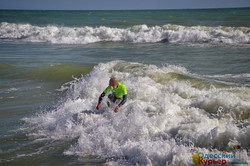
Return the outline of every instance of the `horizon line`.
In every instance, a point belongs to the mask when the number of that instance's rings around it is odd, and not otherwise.
[[[0,7],[0,11],[6,10],[11,11],[146,11],[169,10],[210,10],[227,9],[245,9],[250,8],[250,7],[220,7],[218,8],[181,8],[165,9],[1,9]]]

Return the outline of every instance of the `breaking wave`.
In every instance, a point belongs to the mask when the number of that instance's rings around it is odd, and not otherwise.
[[[241,146],[241,151],[236,153],[237,158],[241,155],[241,162],[249,161],[246,150],[250,147],[249,141],[250,137],[250,105],[249,101],[250,97],[250,91],[249,87],[240,86],[214,82],[212,79],[208,80],[202,76],[190,73],[185,68],[171,65],[160,67],[138,63],[133,63],[121,61],[113,61],[95,66],[91,72],[85,76],[75,80],[68,84],[67,97],[57,105],[55,109],[48,111],[44,111],[38,115],[23,119],[27,126],[26,130],[29,136],[38,139],[67,140],[73,139],[74,141],[71,146],[64,149],[64,154],[82,157],[89,157],[93,160],[102,161],[108,165],[192,165],[192,155],[197,152],[210,153],[222,153],[219,151],[235,146]],[[115,76],[127,85],[129,97],[127,102],[121,109],[119,113],[115,113],[103,103],[103,108],[102,112],[95,112],[95,108],[99,95],[107,85],[108,81],[111,76]],[[238,159],[229,159],[230,162]],[[63,87],[62,92],[67,88]]]
[[[98,27],[91,27],[87,26],[83,27],[66,27],[53,25],[43,26],[45,27],[30,25],[32,24],[19,24],[3,22],[0,25],[0,39],[9,39],[14,40],[18,39],[27,42],[45,42],[59,44],[85,44],[99,42],[118,42],[141,43],[170,42],[168,43],[211,43],[215,44],[219,43],[232,44],[250,44],[250,28],[244,27],[224,27],[220,26],[216,27],[198,26],[193,26],[189,27],[187,26],[173,25],[169,24],[162,26],[155,26],[139,25],[128,28],[123,29],[119,28],[114,28],[102,26]]]

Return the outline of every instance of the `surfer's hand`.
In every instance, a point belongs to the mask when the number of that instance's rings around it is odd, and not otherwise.
[[[101,104],[98,104],[96,107],[97,111],[98,110],[101,108]]]
[[[114,110],[115,113],[117,113],[119,109],[119,106],[117,106]]]

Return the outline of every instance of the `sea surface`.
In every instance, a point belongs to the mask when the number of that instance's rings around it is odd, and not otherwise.
[[[210,159],[214,161],[225,160],[227,165],[234,165],[241,163],[250,163],[250,18],[250,7],[239,9],[163,10],[123,11],[22,11],[0,10],[0,165],[11,166],[21,166],[41,165],[51,166],[60,165],[64,166],[87,165],[152,165],[156,166],[169,165],[194,165],[195,161]],[[128,94],[128,100],[118,113],[114,113],[112,108],[108,108],[104,101],[101,111],[97,112],[95,109],[99,96],[108,85],[109,77],[116,77],[127,86]]]

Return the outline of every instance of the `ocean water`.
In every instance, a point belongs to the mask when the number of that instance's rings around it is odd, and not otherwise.
[[[249,153],[250,141],[250,8],[236,9],[185,10],[103,11],[0,11],[0,165],[12,166],[19,165],[116,165],[194,165],[193,158],[194,154],[199,153],[206,155],[226,155],[226,165],[233,165],[237,163],[250,163]],[[95,110],[98,98],[112,76],[116,77],[123,83],[127,85],[128,93],[128,101],[116,114],[104,104],[100,113]]]

